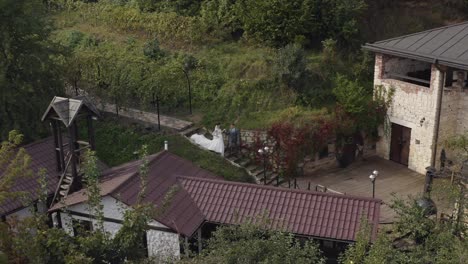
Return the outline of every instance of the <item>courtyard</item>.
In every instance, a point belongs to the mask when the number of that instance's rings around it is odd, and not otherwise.
[[[402,198],[406,198],[410,195],[415,196],[423,191],[425,176],[416,172],[409,170],[406,166],[374,156],[372,156],[363,161],[356,162],[345,168],[336,168],[325,170],[314,171],[312,172],[305,170],[303,177],[297,178],[297,184],[299,189],[308,189],[309,183],[313,191],[317,185],[325,186],[329,190],[349,195],[372,197],[372,184],[369,177],[376,169],[379,173],[375,183],[375,197],[382,200],[383,204],[381,210],[380,223],[391,223],[395,216],[394,212],[388,205],[392,201],[394,196]]]

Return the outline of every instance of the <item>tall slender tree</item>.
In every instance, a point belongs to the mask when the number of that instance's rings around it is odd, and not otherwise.
[[[0,0],[0,132],[0,138],[6,139],[8,132],[13,129],[17,129],[23,132],[26,140],[36,137],[44,131],[44,127],[40,125],[40,115],[53,95],[59,94],[63,91],[59,79],[58,68],[54,62],[54,55],[57,55],[57,47],[48,40],[51,28],[43,1],[39,0]]]

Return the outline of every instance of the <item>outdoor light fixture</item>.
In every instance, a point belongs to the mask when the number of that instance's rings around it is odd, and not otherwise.
[[[377,170],[374,170],[370,176],[369,177],[370,181],[371,179],[372,185],[372,197],[375,198],[375,181],[379,173]]]
[[[266,159],[269,149],[266,145],[264,148],[260,148],[258,151],[259,154],[263,156],[263,180],[265,186],[266,184]]]

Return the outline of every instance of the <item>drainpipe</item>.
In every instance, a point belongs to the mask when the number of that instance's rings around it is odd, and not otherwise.
[[[436,110],[435,121],[433,135],[434,133],[433,140],[433,145],[432,150],[433,152],[431,160],[431,167],[435,167],[435,164],[437,152],[438,137],[439,135],[440,121],[442,108],[442,101],[444,81],[444,76],[441,76],[441,78],[439,78],[439,84],[438,82],[439,90],[437,95]],[[441,73],[445,74],[445,71],[438,65],[438,61],[436,58],[434,61],[434,65]]]

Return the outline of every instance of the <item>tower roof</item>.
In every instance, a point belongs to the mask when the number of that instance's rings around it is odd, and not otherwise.
[[[468,21],[465,22],[443,27],[394,38],[380,41],[373,43],[368,43],[362,47],[371,51],[429,62],[432,63],[435,61],[447,66],[463,69],[468,69]]]
[[[84,96],[79,96],[72,98],[68,98],[55,96],[49,105],[42,118],[41,121],[54,117],[62,121],[66,127],[69,127],[73,122],[80,112],[86,111],[96,116],[100,116],[98,109]]]

